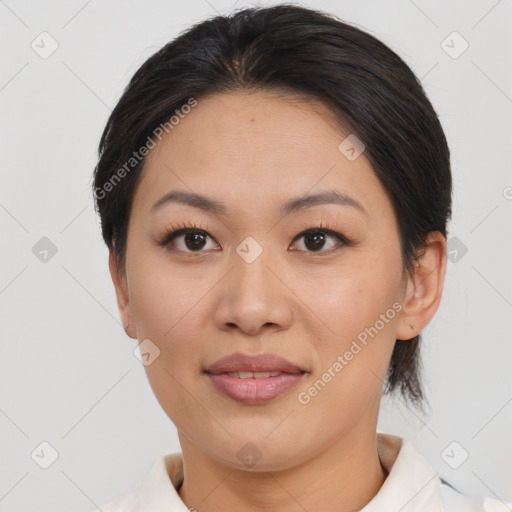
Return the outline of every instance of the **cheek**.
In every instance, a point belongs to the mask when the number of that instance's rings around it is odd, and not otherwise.
[[[147,253],[133,258],[132,263],[133,272],[131,276],[130,286],[132,311],[137,328],[139,339],[150,338],[162,351],[166,365],[177,366],[180,355],[186,357],[200,353],[195,340],[201,340],[208,327],[207,323],[211,316],[208,309],[211,305],[208,300],[208,292],[215,284],[218,279],[210,271],[199,269],[196,265],[185,266],[173,265],[165,254],[152,255],[149,250]]]
[[[194,314],[204,292],[204,285],[197,276],[197,272],[193,275],[188,276],[182,269],[172,269],[164,254],[154,255],[148,250],[145,254],[134,252],[130,261],[129,278],[130,300],[134,320],[137,326],[139,339],[150,337],[163,341],[172,339],[174,333],[185,325]]]
[[[169,272],[169,264],[166,271],[163,259],[159,262],[132,261],[134,271],[131,275],[130,289],[132,310],[139,340],[149,339],[159,349],[159,355],[151,364],[144,366],[148,381],[158,402],[176,425],[185,417],[192,414],[197,405],[184,390],[192,390],[200,370],[199,358],[201,351],[195,340],[200,340],[205,328],[201,321],[205,316],[205,301],[201,301],[205,291],[204,284],[180,273]]]
[[[363,269],[359,270],[346,267],[321,278],[317,277],[315,286],[311,281],[300,283],[300,295],[316,316],[318,321],[325,324],[326,334],[329,333],[337,339],[346,340],[356,335],[359,331],[372,324],[390,307],[396,298],[399,288],[397,282],[393,282],[389,275],[385,276],[383,271],[368,271]]]
[[[323,370],[331,367],[338,357],[348,353],[346,360],[351,359],[343,371],[345,378],[364,379],[372,379],[378,384],[377,378],[368,371],[370,367],[378,376],[386,372],[388,360],[395,342],[394,330],[397,319],[398,298],[400,297],[401,261],[399,253],[374,250],[359,254],[348,264],[323,274],[310,275],[307,282],[296,280],[301,285],[299,294],[312,312],[307,313],[309,320],[305,325],[318,356],[319,365]]]
[[[338,357],[346,354],[347,366],[360,367],[376,364],[385,357],[390,331],[392,324],[378,325],[377,333],[371,328],[379,318],[380,314],[385,312],[390,306],[383,296],[382,291],[365,287],[360,279],[352,278],[336,285],[332,283],[324,288],[323,292],[316,297],[317,310],[321,312],[319,316],[327,327],[322,337],[318,338],[315,343],[317,352],[320,356],[322,367],[326,369],[332,366]],[[346,376],[356,374],[344,369]]]
[[[310,383],[311,387],[304,387],[302,396],[308,403],[309,411],[318,411],[308,416],[308,422],[312,417],[319,418],[318,426],[335,435],[340,425],[349,425],[381,396],[383,383],[394,344],[394,326],[397,316],[393,305],[396,297],[394,288],[386,279],[376,280],[372,274],[352,272],[348,277],[324,280],[322,288],[313,292],[309,289],[307,305],[317,314],[311,317],[318,328],[319,333],[309,332],[317,358],[316,373]]]

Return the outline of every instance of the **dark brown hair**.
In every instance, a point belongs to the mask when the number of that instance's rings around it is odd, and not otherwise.
[[[446,238],[446,226],[451,214],[452,186],[449,149],[440,122],[418,79],[402,59],[387,46],[370,34],[322,11],[286,4],[265,8],[245,8],[227,16],[217,16],[192,26],[149,58],[135,73],[109,118],[99,144],[99,160],[95,170],[93,188],[97,211],[101,217],[102,236],[109,249],[114,251],[120,269],[124,273],[127,230],[132,199],[145,162],[137,151],[155,140],[158,127],[165,123],[193,98],[197,100],[210,94],[262,90],[301,95],[321,101],[330,108],[345,129],[356,135],[365,145],[365,154],[389,196],[398,222],[404,271],[412,272],[429,231],[440,231]],[[421,409],[424,398],[420,376],[420,335],[408,340],[396,340],[385,382],[385,395],[398,390],[405,399]]]

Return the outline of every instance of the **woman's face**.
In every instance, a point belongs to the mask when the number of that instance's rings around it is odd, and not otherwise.
[[[245,455],[260,459],[257,468],[276,469],[294,466],[345,438],[354,440],[375,431],[382,386],[396,338],[406,330],[399,312],[405,291],[397,223],[389,199],[364,155],[339,144],[346,138],[321,104],[279,99],[269,93],[213,95],[203,99],[150,151],[133,201],[127,243],[125,281],[115,286],[122,305],[123,320],[130,322],[129,334],[145,344],[147,376],[158,401],[177,428],[184,451],[189,447],[232,467],[243,467]],[[228,376],[213,378],[204,371],[222,357],[235,353],[250,355],[268,353],[281,356],[307,373],[266,378],[265,383],[235,382]],[[172,200],[151,208],[171,191],[204,196],[219,204],[214,211]],[[245,401],[226,395],[215,386],[214,380],[226,382],[229,389],[246,389]],[[170,231],[184,227],[201,229],[205,234],[179,234],[165,246],[159,244]],[[292,387],[276,395],[256,394],[256,386],[272,390],[275,382],[292,382]],[[352,201],[332,202],[335,194],[348,196]],[[329,201],[305,200],[320,193]],[[316,233],[300,235],[311,227]],[[337,232],[349,242],[336,238]]]

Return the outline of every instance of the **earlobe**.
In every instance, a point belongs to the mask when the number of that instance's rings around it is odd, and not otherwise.
[[[421,332],[433,317],[439,306],[442,296],[446,266],[446,240],[440,232],[431,232],[427,238],[427,245],[421,253],[412,275],[408,276],[406,288],[401,301],[403,307],[397,324],[396,339],[405,340],[411,339]]]
[[[125,279],[119,273],[116,258],[113,250],[109,250],[109,270],[114,285],[117,301],[122,323],[124,327],[126,334],[133,339],[138,339],[134,330],[131,312],[131,307]]]

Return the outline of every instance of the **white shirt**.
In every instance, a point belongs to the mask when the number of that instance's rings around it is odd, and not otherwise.
[[[504,503],[496,499],[474,497],[459,493],[451,485],[440,478],[423,455],[418,452],[409,440],[389,434],[377,433],[377,441],[379,457],[388,474],[381,488],[373,498],[360,512],[511,512],[512,503]],[[181,499],[177,491],[183,480],[183,461],[181,453],[173,453],[160,457],[154,464],[146,478],[132,489],[120,495],[100,508],[104,512],[189,512],[188,508]]]

